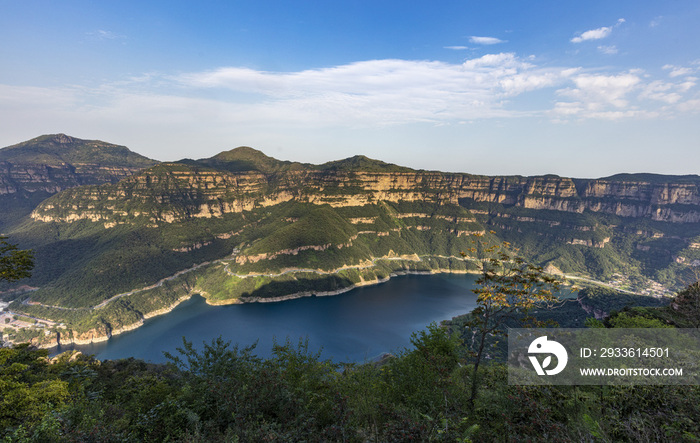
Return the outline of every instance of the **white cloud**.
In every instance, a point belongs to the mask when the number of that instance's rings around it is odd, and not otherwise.
[[[677,109],[681,112],[690,113],[700,113],[700,99],[691,99],[679,104]]]
[[[0,84],[0,109],[4,108],[11,109],[20,109],[25,105],[29,105],[44,100],[46,108],[70,108],[77,105],[75,90],[68,88],[52,88],[25,86],[20,87]]]
[[[689,77],[677,83],[654,79],[639,68],[618,74],[589,74],[585,73],[571,76],[573,86],[556,90],[558,97],[567,98],[571,101],[558,101],[549,114],[559,120],[574,119],[598,119],[613,120],[643,118],[672,117],[693,110],[695,105],[691,92],[696,85],[697,78]],[[676,67],[668,66],[663,69],[673,69]]]
[[[578,99],[586,103],[588,108],[597,108],[603,105],[611,105],[619,108],[627,106],[628,102],[625,98],[627,94],[633,90],[642,80],[636,75],[632,74],[606,75],[595,75],[583,74],[572,79],[576,87],[559,91],[561,95],[567,96]]]
[[[602,27],[600,28],[583,32],[581,35],[573,38],[570,41],[574,43],[578,43],[589,40],[595,40],[602,39],[610,35],[612,31],[612,27]]]
[[[522,61],[513,53],[500,53],[496,54],[487,54],[479,58],[467,60],[462,65],[465,69],[472,70],[484,68],[506,68],[515,69],[519,67],[522,68],[529,68],[533,66]]]
[[[584,111],[583,103],[577,102],[556,102],[554,107],[553,113],[563,116],[574,116],[578,115]]]
[[[640,95],[641,99],[655,100],[669,104],[678,104],[678,110],[681,112],[687,108],[687,103],[692,102],[687,100],[685,105],[681,103],[696,85],[698,80],[696,77],[687,76],[681,81],[664,81],[658,80],[652,81],[645,85]],[[666,64],[663,69],[672,71],[672,73],[680,68]],[[670,75],[671,79],[677,76]]]
[[[354,122],[364,124],[387,124],[426,121],[438,122],[508,115],[502,105],[502,99],[526,92],[551,86],[564,77],[557,69],[540,69],[510,53],[499,53],[468,60],[461,64],[425,61],[389,60],[371,60],[328,68],[295,72],[276,72],[260,71],[244,68],[224,68],[209,72],[185,74],[176,79],[186,86],[193,88],[218,88],[261,95],[257,106],[274,110],[286,108],[297,115],[304,113],[310,120],[323,121]]]
[[[471,43],[483,45],[491,45],[508,42],[507,41],[499,39],[499,38],[483,36],[471,36],[469,40]]]
[[[499,85],[508,96],[515,96],[523,93],[553,86],[560,82],[563,77],[564,77],[561,72],[551,71],[553,72],[543,72],[539,74],[525,73],[527,74],[518,74],[506,77],[499,82]]]
[[[577,67],[539,67],[533,57],[522,58],[513,53],[495,53],[457,63],[390,59],[363,61],[324,68],[289,72],[264,71],[239,67],[226,67],[204,72],[194,72],[173,76],[151,73],[92,88],[38,88],[0,85],[0,133],[9,133],[21,127],[49,127],[58,132],[67,132],[77,125],[94,128],[112,128],[104,136],[129,132],[136,134],[167,132],[173,137],[202,132],[217,134],[236,128],[247,133],[265,133],[271,128],[300,131],[323,128],[381,128],[418,123],[449,125],[482,120],[548,115],[557,120],[645,118],[656,115],[672,116],[694,108],[696,77],[683,77],[682,81],[661,81],[637,69],[620,72],[593,72]]]
[[[443,48],[447,49],[454,50],[465,50],[470,49],[466,46],[446,46]]]
[[[681,103],[688,91],[695,86],[694,78],[669,85],[652,79],[643,70],[633,69],[619,73],[593,74],[576,67],[543,68],[536,65],[532,57],[522,58],[512,53],[495,53],[464,61],[461,65],[430,61],[388,60],[372,60],[322,69],[293,72],[271,72],[240,68],[223,68],[209,72],[185,74],[175,79],[187,87],[197,89],[213,88],[259,94],[255,104],[246,106],[247,115],[240,118],[272,116],[276,119],[327,125],[350,124],[375,126],[416,122],[448,123],[498,117],[516,117],[522,114],[509,109],[509,102],[528,92],[554,90],[559,98],[551,110],[541,109],[530,112],[547,113],[558,118],[584,118],[613,119],[647,117],[663,112],[670,113],[668,109],[654,109],[652,103],[657,102],[665,106]]]
[[[580,43],[585,41],[602,39],[608,37],[612,32],[613,28],[622,24],[626,21],[624,18],[620,18],[614,26],[603,27],[586,31],[575,37],[570,40],[571,42],[576,43]]]
[[[604,54],[611,55],[617,54],[618,50],[616,46],[614,45],[609,46],[605,46],[601,45],[602,46],[598,46],[598,50]]]
[[[105,30],[100,29],[92,32],[86,33],[90,36],[99,40],[111,40],[122,39],[126,37],[119,34],[111,31]]]
[[[665,70],[670,70],[669,77],[673,78],[681,76],[687,76],[697,71],[692,68],[676,66],[668,64],[661,68]]]
[[[635,106],[630,104],[629,94],[639,87],[642,81],[640,77],[630,72],[616,75],[588,74],[583,74],[572,77],[574,86],[556,91],[559,96],[570,98],[574,102],[558,102],[552,112],[554,115],[567,116],[575,116],[581,118],[615,119],[645,115]]]
[[[645,118],[643,119],[655,118],[659,116],[659,112],[651,112],[646,110],[636,109],[627,109],[629,110],[606,111],[592,112],[586,117],[594,119],[609,120],[615,121],[616,120],[636,118]]]
[[[684,93],[688,91],[692,88],[696,86],[698,79],[697,77],[686,77],[685,81],[682,82],[677,85],[679,91]]]
[[[677,85],[661,81],[653,81],[644,87],[644,88],[640,95],[640,98],[654,100],[664,102],[669,104],[673,104],[678,102],[682,99],[682,95],[677,91],[676,93]]]

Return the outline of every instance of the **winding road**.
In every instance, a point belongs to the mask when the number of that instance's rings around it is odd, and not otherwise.
[[[403,257],[373,257],[368,264],[345,266],[329,271],[307,268],[289,268],[277,273],[259,273],[237,274],[228,269],[239,251],[236,247],[230,256],[222,259],[200,263],[164,278],[152,285],[118,294],[103,301],[91,307],[75,308],[43,304],[38,302],[32,302],[28,296],[21,304],[32,306],[40,306],[48,308],[74,311],[103,308],[111,302],[121,298],[160,287],[165,283],[188,273],[209,265],[223,263],[225,272],[229,275],[240,278],[269,277],[273,278],[293,273],[313,273],[321,275],[334,274],[347,269],[365,269],[372,268],[379,260],[392,261],[402,260],[418,262],[431,257],[450,259],[465,259],[462,257],[452,256],[432,255],[414,256],[418,259]],[[619,288],[614,285],[579,276],[563,275],[566,280],[577,280],[599,285],[625,293],[635,295],[640,295],[635,292]],[[27,314],[17,314],[29,317]],[[39,320],[46,320],[35,318]]]

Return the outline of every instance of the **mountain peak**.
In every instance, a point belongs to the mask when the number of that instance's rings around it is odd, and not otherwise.
[[[364,155],[355,155],[355,156],[344,159],[343,160],[333,161],[321,165],[321,169],[334,170],[341,170],[346,171],[353,170],[369,172],[414,172],[411,168],[404,167],[370,158]]]
[[[67,145],[85,141],[74,137],[69,136],[63,133],[56,134],[48,134],[40,136],[19,144],[12,146],[45,144],[58,145]]]
[[[287,161],[282,161],[268,156],[259,150],[246,146],[241,146],[231,150],[222,152],[211,158],[198,160],[197,163],[234,172],[251,171],[259,171],[265,173],[271,173],[292,168],[300,164]]]
[[[224,161],[245,160],[270,161],[270,160],[277,161],[277,160],[264,154],[264,153],[256,149],[246,146],[241,146],[228,151],[224,151],[214,156],[213,159]]]
[[[74,143],[78,140],[74,138],[66,135],[66,134],[61,133],[53,136],[53,140],[55,143],[62,144],[69,144]]]
[[[0,149],[0,161],[7,161],[13,163],[54,165],[66,164],[97,164],[105,166],[122,166],[142,168],[151,166],[157,162],[135,153],[124,146],[116,145],[96,140],[83,140],[60,133],[39,136],[30,140]]]

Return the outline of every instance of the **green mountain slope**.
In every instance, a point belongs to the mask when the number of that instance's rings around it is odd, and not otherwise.
[[[369,158],[363,155],[358,155],[349,158],[337,161],[333,161],[322,164],[320,168],[324,170],[347,171],[378,172],[414,172],[412,169],[391,164]]]
[[[72,187],[88,184],[113,183],[157,163],[157,162],[130,151],[125,147],[99,141],[78,139],[62,134],[43,136],[18,144],[0,149],[0,204],[4,209],[0,215],[0,229],[28,214],[40,202],[51,195]]]
[[[186,161],[186,163],[203,165],[217,169],[235,172],[255,171],[268,174],[277,172],[309,168],[313,167],[312,165],[297,163],[298,162],[281,161],[268,156],[261,152],[249,147],[239,147],[229,151],[225,151],[218,154],[211,158],[194,161]]]
[[[279,161],[251,148],[238,148],[207,159],[158,164],[115,182],[72,187],[45,200],[8,230],[13,240],[36,251],[37,265],[32,279],[23,283],[39,289],[28,294],[9,293],[5,299],[16,297],[11,310],[64,324],[61,342],[87,342],[137,326],[143,319],[166,311],[193,293],[201,293],[213,304],[279,300],[284,298],[339,292],[358,285],[375,283],[401,272],[467,272],[471,266],[459,254],[471,246],[474,233],[511,242],[527,258],[551,270],[586,279],[604,280],[619,288],[656,294],[686,285],[700,261],[700,178],[638,175],[583,180],[554,176],[530,177],[493,177],[414,170],[359,156],[318,166]]]
[[[31,164],[51,166],[62,166],[66,164],[75,165],[94,165],[135,168],[144,168],[153,166],[156,162],[131,151],[126,147],[93,140],[83,140],[62,134],[42,136],[14,145],[0,149],[0,161],[21,164]]]

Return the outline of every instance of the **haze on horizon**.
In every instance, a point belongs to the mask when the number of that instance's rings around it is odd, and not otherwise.
[[[60,133],[125,145],[139,153],[158,160],[208,157],[240,145],[252,146],[275,158],[318,164],[359,154],[413,168],[484,174],[554,174],[577,177],[600,177],[622,172],[697,174],[700,161],[700,92],[697,85],[700,74],[700,3],[691,0],[669,2],[641,1],[536,2],[403,2],[339,1],[324,6],[312,1],[200,2],[105,2],[29,0],[0,3],[0,55],[5,62],[0,73],[0,146],[8,146],[43,134]]]

